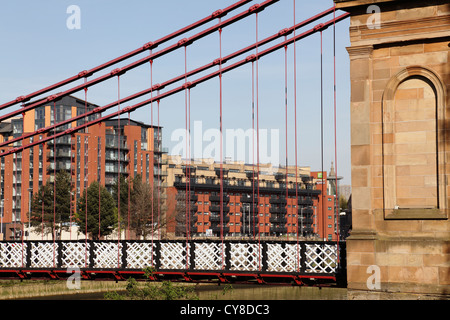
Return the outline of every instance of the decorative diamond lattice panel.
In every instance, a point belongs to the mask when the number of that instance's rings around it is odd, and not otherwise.
[[[247,271],[257,271],[262,264],[262,245],[246,243],[230,243],[230,270]]]
[[[331,273],[335,272],[337,264],[337,246],[328,244],[306,244],[306,250],[305,254],[306,258],[306,272],[311,273]]]
[[[32,243],[31,246],[30,266],[33,268],[51,268],[56,267],[58,259],[58,243],[44,242],[45,243]]]
[[[90,251],[90,243],[70,242],[63,242],[62,253],[62,267],[65,268],[74,267],[83,268],[89,265]]]
[[[151,266],[155,266],[155,254],[154,250],[157,244],[147,243],[143,243],[127,242],[127,254],[126,258],[127,264],[127,268],[134,269],[142,269]]]
[[[99,242],[94,244],[95,251],[94,260],[94,268],[120,268],[122,265],[122,251],[121,253],[122,244],[114,243],[107,242],[107,243]]]
[[[165,243],[161,243],[161,248],[160,269],[184,269],[189,268],[189,256],[187,256],[186,243],[176,242],[169,242]]]
[[[300,257],[300,253],[301,247],[295,244],[285,244],[285,247],[283,248],[282,244],[271,243],[267,245],[267,265],[268,271],[279,272],[294,272],[299,270]]]
[[[194,259],[195,265],[195,269],[200,270],[221,270],[225,263],[225,248],[222,247],[222,243],[195,243]]]
[[[22,244],[18,243],[0,243],[0,267],[5,268],[13,268],[22,267],[25,263],[27,256],[27,243]]]

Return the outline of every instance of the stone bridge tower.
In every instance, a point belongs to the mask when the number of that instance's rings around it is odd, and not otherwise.
[[[350,32],[351,45],[348,49],[351,72],[351,142],[353,229],[347,241],[348,287],[352,289],[442,294],[450,294],[450,222],[449,218],[450,127],[450,5],[447,0],[422,0],[412,1],[390,0],[335,0],[337,8],[351,13]]]

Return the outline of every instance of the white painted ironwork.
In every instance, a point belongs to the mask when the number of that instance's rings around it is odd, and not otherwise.
[[[306,258],[306,268],[305,272],[310,273],[332,273],[336,271],[337,263],[337,245],[333,244],[305,244],[306,250],[305,254]]]
[[[57,265],[58,257],[58,243],[44,242],[31,242],[30,259],[30,266],[33,268],[52,268]]]
[[[93,244],[95,249],[94,260],[94,268],[120,268],[122,264],[121,260],[122,258],[122,244],[118,244],[117,242],[97,242]]]
[[[153,243],[127,242],[127,254],[126,256],[127,268],[134,269],[143,269],[147,267],[155,266],[155,249],[156,245]]]
[[[64,268],[74,267],[83,268],[89,266],[90,250],[91,243],[71,242],[62,242],[62,259],[61,266]]]
[[[123,242],[111,241],[88,241],[87,243],[79,241],[34,241],[21,243],[17,242],[0,242],[0,269],[15,268],[67,268],[72,267],[98,269],[115,269],[119,268],[138,269],[143,269],[147,267],[154,267],[158,270],[187,270],[206,271],[223,270],[247,272],[269,272],[321,274],[331,274],[337,272],[337,244],[332,242],[304,242],[300,243],[276,241],[261,242],[215,241],[132,241],[128,240]]]
[[[24,265],[27,258],[27,243],[10,243],[6,242],[4,243],[0,242],[0,267],[5,268],[16,268],[21,267]]]
[[[275,243],[269,243],[267,246],[267,267],[268,271],[275,272],[294,272],[299,271],[300,253],[301,249],[299,245],[295,244],[287,244]]]
[[[261,259],[262,249],[262,245],[255,243],[230,243],[230,270],[249,271],[256,271],[260,269],[262,263]]]
[[[225,265],[226,254],[225,253],[225,244],[219,243],[194,243],[195,247],[194,256],[194,261],[195,265],[194,269],[199,270],[221,270]]]
[[[185,248],[190,246],[184,242],[162,242],[161,245],[160,269],[184,269],[189,268],[189,249]]]

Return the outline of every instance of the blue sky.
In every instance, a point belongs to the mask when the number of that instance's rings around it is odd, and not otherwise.
[[[96,66],[166,35],[232,4],[234,0],[153,1],[143,0],[40,0],[3,1],[0,13],[0,102],[6,102]],[[298,164],[316,171],[321,170],[320,125],[320,35],[318,33],[297,43],[297,74]],[[259,124],[261,129],[279,129],[279,162],[285,164],[285,114],[284,51],[282,50],[261,59],[259,63]],[[349,19],[336,24],[338,139],[338,174],[344,177],[343,184],[350,184],[350,103],[349,59],[345,48],[350,45],[348,35]],[[223,129],[246,129],[252,128],[251,111],[251,63],[223,76]],[[328,171],[334,156],[333,99],[333,28],[323,31],[324,91],[324,169]],[[191,121],[201,121],[203,130],[219,128],[219,79],[213,79],[191,90]],[[180,142],[171,140],[172,133],[185,127],[185,97],[183,92],[161,101],[160,123],[163,128],[163,145],[171,150]],[[259,14],[259,40],[293,25],[293,0],[281,0]],[[222,55],[226,55],[255,42],[255,15],[224,29],[222,35]],[[215,33],[187,47],[188,70],[207,64],[219,57],[219,34]],[[184,50],[179,50],[154,61],[153,67],[153,84],[160,83],[184,72]],[[121,79],[120,97],[124,97],[150,87],[150,66],[146,65],[126,73]],[[288,164],[295,164],[294,145],[293,46],[288,48]],[[118,98],[117,79],[112,79],[88,90],[88,100],[99,105],[111,103]],[[299,22],[333,6],[333,1],[306,1],[296,0],[296,21]],[[66,23],[70,15],[66,11],[71,4],[80,7],[80,29],[68,30]],[[151,123],[150,105],[133,112],[132,119]],[[259,0],[228,14],[226,19],[263,0]],[[118,65],[122,66],[146,55],[140,55]],[[191,36],[202,29],[197,29],[182,37]],[[84,99],[84,93],[80,92],[74,95]],[[105,70],[95,75],[99,76],[109,71]],[[15,111],[17,105],[5,111]],[[312,28],[316,23],[301,30]],[[252,159],[235,159],[247,161]]]

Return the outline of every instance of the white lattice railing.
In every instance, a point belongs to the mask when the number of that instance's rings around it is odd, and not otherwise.
[[[259,272],[321,274],[332,274],[337,272],[338,260],[338,247],[336,242],[312,242],[262,241],[204,241],[200,240],[184,241],[125,241],[48,241],[0,242],[0,269],[13,268],[59,268],[116,269],[141,270],[147,267],[153,267],[157,270],[177,270],[208,271]]]

